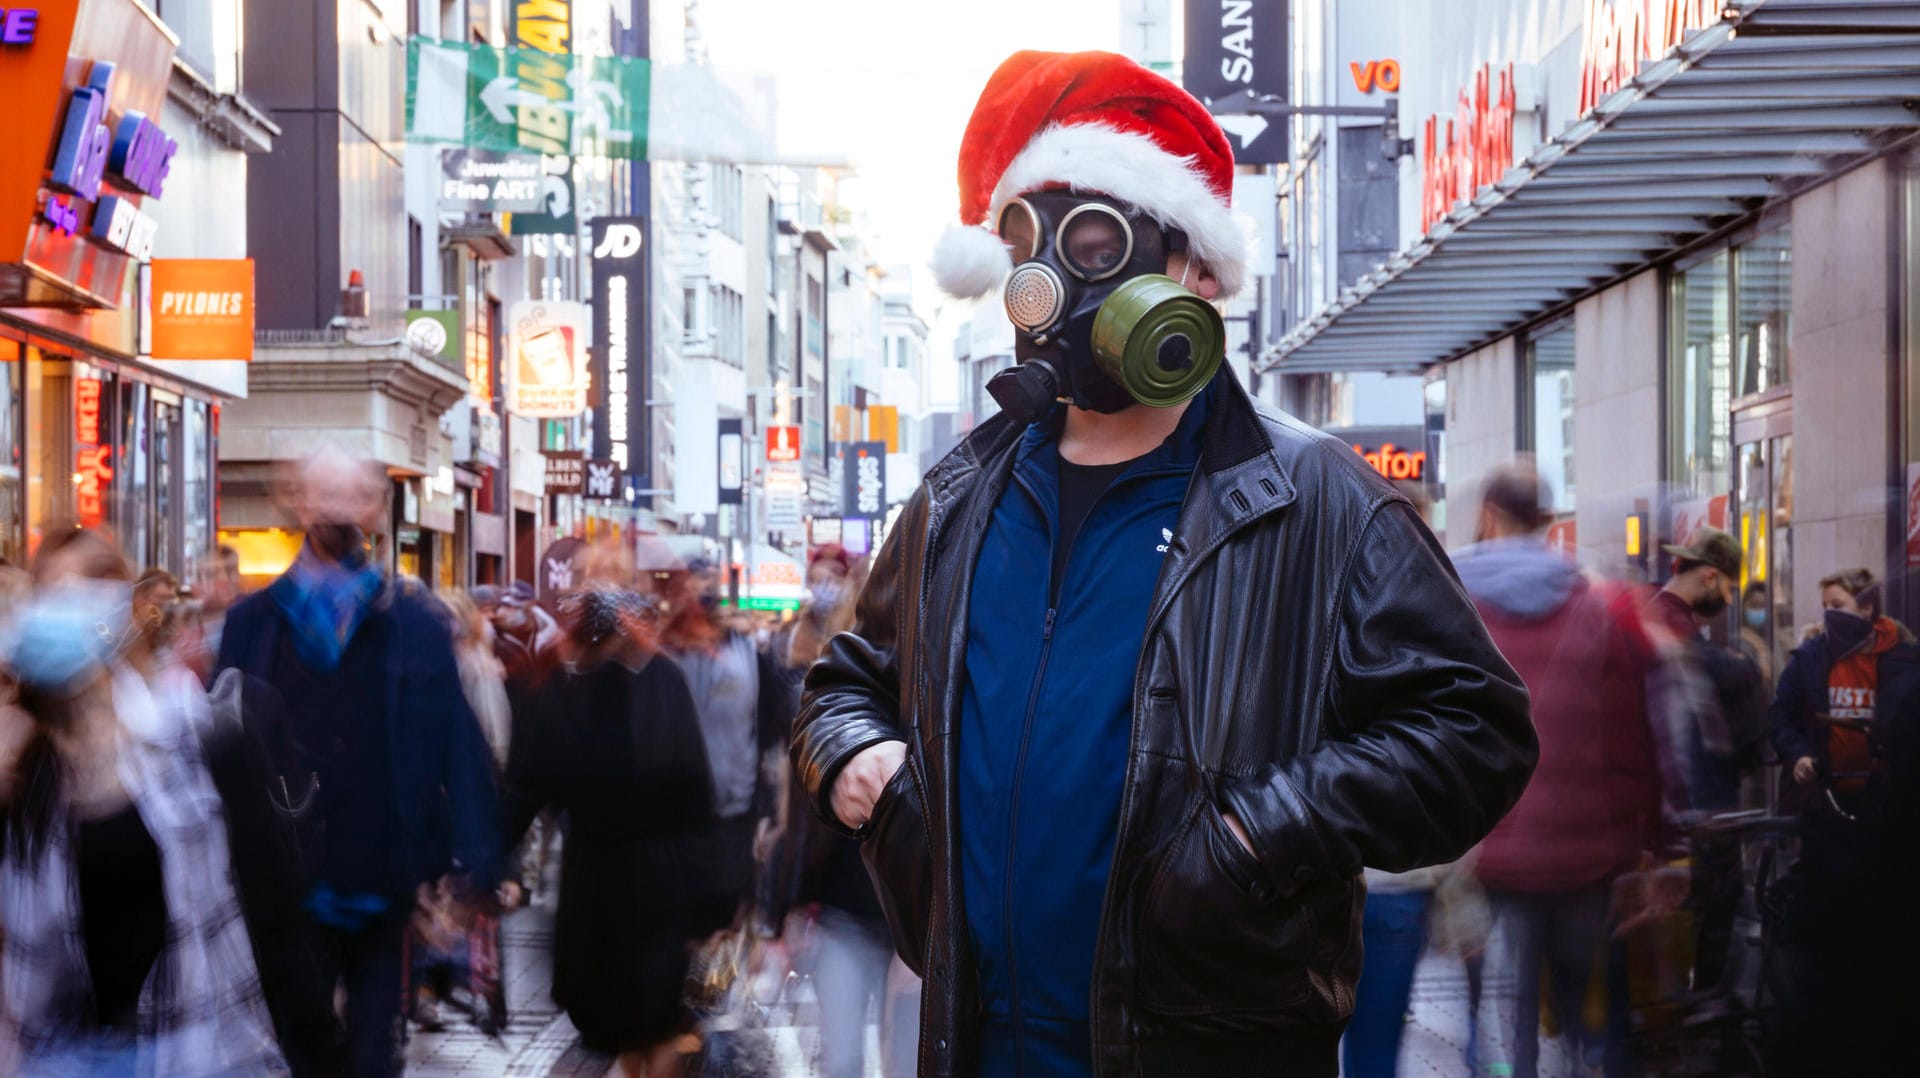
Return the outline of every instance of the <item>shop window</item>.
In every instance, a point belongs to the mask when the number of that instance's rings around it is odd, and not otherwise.
[[[1731,253],[1723,250],[1707,260],[1673,276],[1671,299],[1672,350],[1669,371],[1669,476],[1678,488],[1675,495],[1684,501],[1719,498],[1722,506],[1730,487],[1732,341],[1731,336]]]
[[[1539,473],[1552,491],[1552,510],[1556,518],[1570,518],[1575,509],[1575,333],[1570,320],[1528,337],[1525,344],[1523,380],[1520,397],[1523,414],[1520,429],[1523,449],[1533,452]]]
[[[156,464],[151,439],[149,386],[139,382],[121,381],[117,395],[119,403],[117,450],[113,480],[117,495],[116,527],[124,553],[137,570],[152,564],[151,557],[154,518],[153,495],[153,476]],[[86,516],[84,501],[81,516]]]
[[[183,545],[184,556],[190,564],[183,566],[191,571],[192,563],[212,552],[213,542],[213,484],[214,458],[212,450],[209,405],[206,401],[188,400],[185,404],[185,429],[181,450]]]
[[[1788,229],[1783,227],[1761,234],[1735,249],[1734,267],[1738,314],[1734,340],[1738,398],[1763,393],[1789,383],[1789,313],[1791,305],[1791,238]]]

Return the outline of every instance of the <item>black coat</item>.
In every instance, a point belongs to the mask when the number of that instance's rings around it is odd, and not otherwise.
[[[686,682],[673,661],[658,656],[637,672],[611,661],[580,673],[560,673],[544,686],[516,736],[503,783],[504,834],[511,849],[540,810],[549,805],[569,815],[554,946],[553,995],[591,1046],[612,1052],[653,1045],[676,1029],[687,962],[685,947],[688,890],[680,853],[682,836],[710,816],[712,796],[705,751]]]
[[[1132,742],[1092,982],[1093,1063],[1100,1074],[1274,1073],[1279,1059],[1327,1061],[1350,1012],[1360,964],[1361,866],[1403,870],[1458,858],[1519,798],[1537,755],[1523,684],[1497,651],[1441,550],[1405,498],[1340,442],[1253,404],[1230,373],[1222,372],[1203,434],[1203,449],[1153,598],[1144,645],[1133,677]],[[985,422],[929,474],[888,537],[860,600],[855,630],[836,638],[810,674],[791,749],[797,773],[824,818],[833,780],[852,755],[883,740],[906,739],[909,756],[876,806],[863,842],[902,957],[924,975],[920,1073],[940,1077],[973,1072],[978,1008],[961,901],[955,762],[972,571],[987,521],[1007,482],[1022,429],[1003,416]],[[1221,819],[1230,810],[1245,824],[1256,852],[1241,849]]]

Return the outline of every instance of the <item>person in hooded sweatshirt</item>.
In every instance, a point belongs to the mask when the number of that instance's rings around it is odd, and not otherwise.
[[[1801,807],[1800,891],[1791,909],[1788,938],[1800,957],[1799,971],[1776,1013],[1770,1074],[1882,1073],[1901,1052],[1912,1055],[1900,1018],[1912,996],[1912,969],[1917,953],[1911,912],[1914,890],[1915,729],[1920,728],[1920,644],[1906,627],[1885,614],[1881,585],[1870,570],[1856,567],[1821,579],[1822,628],[1794,650],[1782,672],[1769,718],[1772,742],[1784,772],[1782,802]]]
[[[1487,891],[1492,916],[1481,1008],[1487,1020],[1477,1032],[1478,1072],[1529,1078],[1538,1071],[1541,971],[1544,963],[1566,1046],[1574,1060],[1604,1052],[1609,1074],[1627,1070],[1623,979],[1610,969],[1607,1029],[1594,1032],[1581,1021],[1590,978],[1610,933],[1609,910],[1613,881],[1656,845],[1666,787],[1682,781],[1658,733],[1661,653],[1642,625],[1631,593],[1592,579],[1543,539],[1552,499],[1532,465],[1520,461],[1497,470],[1487,482],[1479,518],[1479,541],[1454,556],[1458,572],[1496,643],[1528,687],[1539,748],[1538,766],[1522,798],[1480,845],[1475,870]]]

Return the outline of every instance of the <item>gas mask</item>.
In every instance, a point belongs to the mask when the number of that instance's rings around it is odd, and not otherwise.
[[[1223,356],[1224,326],[1217,309],[1166,275],[1170,255],[1186,252],[1186,236],[1104,197],[1047,191],[1013,199],[1002,209],[996,230],[1016,263],[1005,285],[1005,307],[1016,330],[1016,366],[996,373],[985,387],[1002,409],[1021,423],[1037,422],[1061,399],[1087,410],[1112,414],[1137,403],[1166,408],[1190,400],[1211,381]]]

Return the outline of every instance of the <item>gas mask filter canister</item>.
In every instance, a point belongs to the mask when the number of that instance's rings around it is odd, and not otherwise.
[[[1117,412],[1137,402],[1167,408],[1190,400],[1213,379],[1224,353],[1224,323],[1214,306],[1165,274],[1169,255],[1184,250],[1185,236],[1104,199],[1051,191],[1013,200],[1001,212],[999,232],[1017,262],[1004,289],[1005,308],[1018,333],[1017,366],[996,373],[986,386],[1002,409],[1021,422],[1037,421],[1060,399],[1093,411]]]

